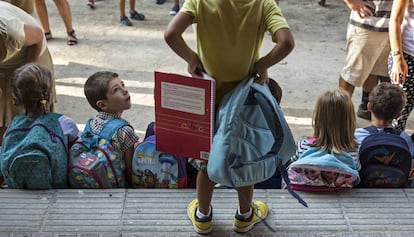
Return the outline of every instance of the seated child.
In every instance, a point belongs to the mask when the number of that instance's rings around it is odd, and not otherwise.
[[[131,105],[130,96],[127,89],[117,73],[106,71],[101,71],[95,73],[88,78],[84,86],[85,95],[89,103],[98,113],[90,122],[90,128],[94,134],[99,134],[104,124],[115,117],[120,119],[124,110],[130,109]],[[127,186],[131,184],[132,178],[132,159],[135,145],[139,141],[139,137],[136,135],[132,126],[128,124],[128,125],[121,127],[114,135],[111,141],[112,146],[123,155],[123,159],[125,170]]]
[[[371,111],[371,124],[375,126],[379,131],[383,130],[385,128],[393,128],[393,120],[398,118],[401,114],[402,109],[406,102],[406,96],[402,88],[397,85],[392,84],[387,82],[383,82],[376,87],[369,95],[368,110]],[[366,137],[370,135],[369,131],[363,128],[357,128],[355,131],[355,137],[360,145]],[[408,144],[410,151],[412,157],[414,157],[414,145],[412,140],[410,136],[405,131],[401,131],[400,136],[406,140]]]
[[[52,75],[49,69],[39,64],[33,63],[29,63],[22,66],[14,71],[14,78],[12,81],[12,91],[15,101],[15,106],[23,106],[26,112],[25,112],[28,117],[35,117],[44,114],[49,113],[50,104],[53,103],[51,95],[54,87],[54,80],[52,79]],[[66,115],[63,115],[58,119],[65,137],[66,148],[69,149],[77,139],[79,135],[79,130],[74,120]]]
[[[350,97],[344,92],[340,90],[325,91],[318,99],[313,114],[313,126],[314,132],[312,137],[306,137],[298,142],[296,154],[292,159],[293,162],[288,166],[288,174],[291,184],[291,188],[295,190],[310,191],[330,191],[351,188],[357,185],[360,180],[358,171],[361,167],[356,151],[358,146],[354,136],[354,132],[356,125],[356,121],[353,103]]]
[[[66,179],[67,159],[67,154],[69,149],[74,143],[78,137],[79,131],[75,122],[68,116],[50,112],[51,104],[53,104],[54,81],[51,73],[49,69],[39,64],[33,63],[28,63],[16,69],[12,81],[12,94],[15,107],[25,112],[14,117],[5,134],[0,155],[2,165],[2,171],[7,181],[7,185],[12,188],[44,189],[53,188],[63,188],[67,187]],[[41,155],[47,155],[49,160],[48,165],[43,165]],[[16,162],[19,160],[28,159],[34,162]],[[31,172],[19,172],[28,168]],[[15,151],[22,151],[15,156]],[[48,154],[54,154],[50,157]],[[49,177],[53,177],[52,181]]]
[[[353,158],[356,169],[360,171],[361,167],[358,157],[357,149],[358,145],[355,140],[354,133],[356,122],[354,107],[350,98],[343,92],[339,90],[334,90],[332,91],[328,91],[319,96],[313,114],[313,121],[312,123],[314,131],[313,136],[304,138],[298,141],[296,153],[291,159],[292,162],[297,160],[301,155],[311,147],[315,147],[327,152],[340,153],[342,150],[348,152]]]
[[[369,101],[367,107],[371,114],[371,126],[366,128],[357,128],[355,131],[355,136],[360,146],[359,148],[360,160],[363,166],[361,171],[361,187],[368,187],[382,188],[391,187],[406,187],[412,178],[414,168],[410,173],[409,171],[412,165],[412,159],[414,156],[414,145],[411,137],[404,131],[400,131],[393,127],[393,120],[401,116],[401,112],[406,103],[407,99],[404,90],[398,86],[387,82],[383,82],[376,87],[369,95]],[[389,133],[398,135],[403,139],[394,139],[393,136],[385,137]],[[374,135],[368,139],[369,136],[377,131],[379,135]],[[382,137],[381,133],[385,134]]]

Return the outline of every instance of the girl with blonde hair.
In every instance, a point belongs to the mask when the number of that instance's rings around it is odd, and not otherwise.
[[[343,151],[348,152],[354,159],[355,166],[359,171],[360,167],[360,164],[357,153],[358,145],[354,136],[354,132],[356,128],[356,120],[353,103],[350,97],[344,92],[340,90],[331,90],[325,92],[319,96],[314,110],[312,124],[314,131],[312,137],[308,137],[301,139],[298,143],[296,154],[292,159],[292,162],[296,160],[306,151],[311,147],[316,147],[325,152],[339,154]]]

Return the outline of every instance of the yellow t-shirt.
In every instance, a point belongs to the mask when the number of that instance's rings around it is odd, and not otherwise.
[[[220,82],[224,81],[228,82],[241,81],[252,73],[254,63],[258,60],[263,38],[266,31],[268,31],[273,35],[279,28],[288,28],[288,25],[280,9],[277,5],[274,0],[227,0],[223,1],[217,0],[186,0],[181,11],[194,17],[194,23],[197,23],[197,51],[207,73]]]

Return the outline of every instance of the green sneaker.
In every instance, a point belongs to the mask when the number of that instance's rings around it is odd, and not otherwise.
[[[266,204],[262,201],[256,201],[251,205],[253,206],[252,215],[248,218],[244,218],[243,216],[239,215],[237,211],[233,222],[233,227],[234,231],[241,233],[243,233],[247,232],[252,229],[254,225],[260,222],[266,218],[268,214],[268,210]]]
[[[194,198],[189,204],[187,208],[187,214],[193,225],[195,230],[198,234],[207,234],[211,232],[212,230],[212,210],[210,216],[202,218],[198,218],[196,215],[197,210],[199,206],[198,200]]]

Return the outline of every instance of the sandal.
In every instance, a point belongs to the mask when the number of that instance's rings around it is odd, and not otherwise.
[[[67,41],[67,45],[72,46],[77,44],[78,42],[77,38],[76,37],[75,31],[73,29],[71,32],[67,32],[68,37]]]
[[[130,14],[130,18],[136,20],[141,20],[139,21],[144,20],[145,20],[145,15],[142,14],[137,12],[138,11],[130,11],[129,14]]]
[[[47,41],[48,40],[52,39],[52,35],[50,30],[49,32],[45,32],[44,34]]]

